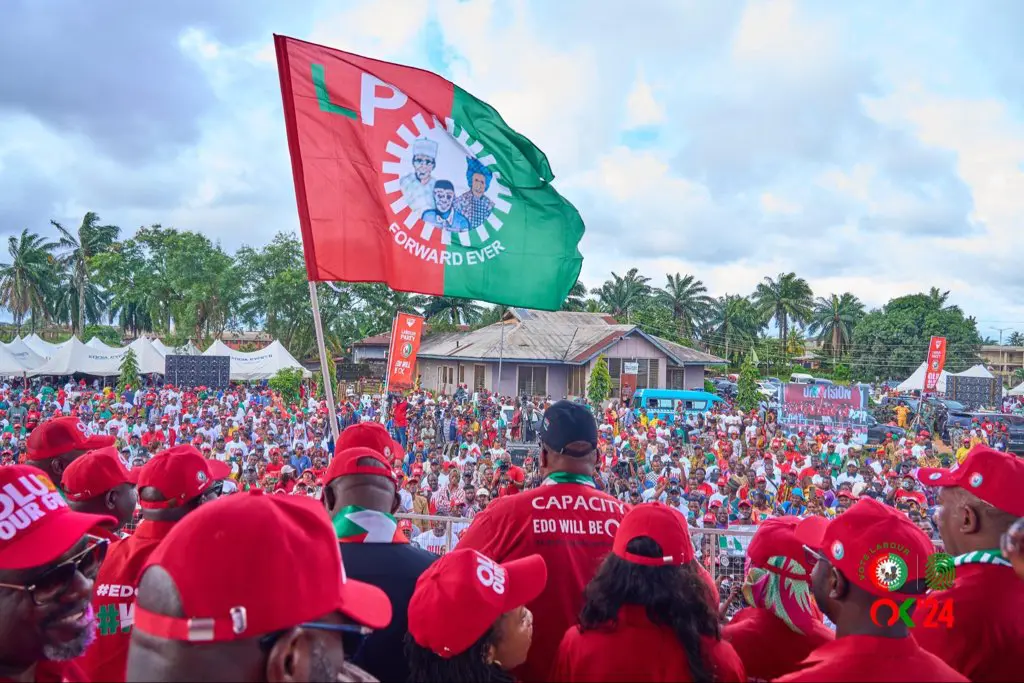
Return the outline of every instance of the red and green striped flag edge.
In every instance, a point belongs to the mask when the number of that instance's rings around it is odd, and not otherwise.
[[[578,245],[585,229],[578,211],[550,185],[553,175],[544,152],[507,125],[496,110],[437,74],[416,68],[379,61],[287,37],[274,36],[307,270],[310,281],[383,282],[395,290],[457,297],[544,310],[558,310],[578,276],[583,262]]]

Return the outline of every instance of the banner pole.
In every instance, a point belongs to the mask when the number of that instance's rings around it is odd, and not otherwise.
[[[329,423],[333,440],[337,441],[339,437],[339,432],[334,393],[327,361],[327,354],[319,306],[317,289],[315,281],[309,281],[310,298],[320,362],[322,377],[325,384],[325,395],[328,408]]]
[[[381,401],[382,405],[380,420],[382,424],[386,425],[387,421],[387,415],[389,403],[388,398],[390,387],[390,381],[392,357],[392,352],[396,330],[396,327],[400,312],[397,310],[395,316],[392,322],[392,327],[386,354],[386,366],[385,383]]]
[[[503,362],[505,326],[504,320],[502,319],[499,324],[501,324],[499,352],[498,375],[494,389],[495,394],[500,395],[500,384]]]

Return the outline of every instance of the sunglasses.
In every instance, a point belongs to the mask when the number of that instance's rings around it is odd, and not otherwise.
[[[819,561],[828,563],[828,559],[822,554],[816,550],[804,544],[803,548],[809,565],[816,565]]]
[[[44,572],[30,584],[12,584],[0,583],[0,587],[27,592],[36,606],[43,606],[57,601],[69,589],[78,573],[91,580],[95,578],[107,552],[109,540],[87,535],[88,546],[78,554]]]
[[[336,624],[320,622],[305,622],[298,625],[305,629],[318,630],[339,633],[341,637],[345,660],[350,661],[358,657],[361,652],[367,636],[373,633],[373,629],[361,626],[348,624]],[[288,631],[280,630],[263,636],[259,641],[259,647],[265,651],[269,651],[277,640]]]

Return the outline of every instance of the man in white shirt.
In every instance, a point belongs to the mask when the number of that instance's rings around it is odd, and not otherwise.
[[[863,479],[858,472],[858,462],[853,459],[849,459],[846,464],[847,471],[839,475],[836,479],[836,483],[837,487],[845,483],[850,483],[851,487],[859,483],[863,483]]]

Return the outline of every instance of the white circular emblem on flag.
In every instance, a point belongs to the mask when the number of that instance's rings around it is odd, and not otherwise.
[[[983,475],[977,472],[972,474],[969,480],[970,485],[975,488],[979,486],[983,483]]]
[[[76,427],[79,431],[83,433],[87,433],[87,428],[85,424],[80,421],[76,423]]]
[[[832,545],[831,550],[832,555],[835,560],[841,560],[845,553],[844,547],[841,541],[836,540]]]
[[[940,479],[942,475],[938,472],[936,472],[929,475],[929,480],[934,481]]]
[[[408,232],[403,244],[411,240],[433,248],[455,244],[470,248],[481,248],[495,239],[503,224],[503,218],[512,210],[510,190],[502,184],[495,158],[451,118],[441,122],[434,116],[430,122],[419,112],[396,131],[396,138],[387,143],[382,169],[386,201],[393,217],[392,232],[398,242],[397,231]]]

